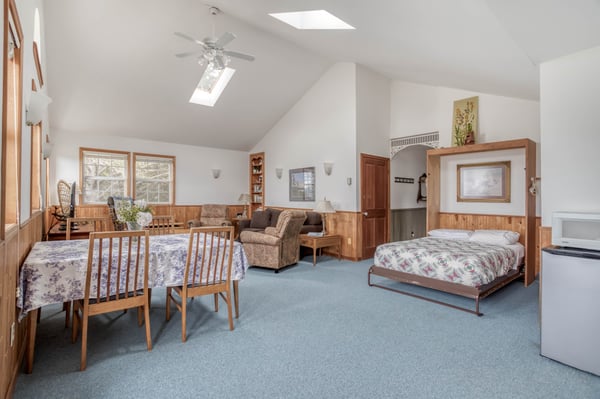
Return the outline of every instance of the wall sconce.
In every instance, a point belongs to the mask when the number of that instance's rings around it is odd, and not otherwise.
[[[221,169],[215,168],[216,169],[212,169],[212,175],[214,179],[218,179],[220,177]]]
[[[282,178],[282,174],[283,170],[282,168],[276,168],[275,170],[276,176],[279,180],[280,179]]]
[[[327,176],[331,175],[333,166],[333,162],[324,162],[323,167],[324,165],[324,171]]]
[[[351,186],[350,185],[352,184],[352,179],[351,177],[347,177],[346,181],[347,185]]]

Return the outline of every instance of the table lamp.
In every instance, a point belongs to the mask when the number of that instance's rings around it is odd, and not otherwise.
[[[322,232],[324,237],[326,234],[326,214],[329,213],[335,213],[335,210],[332,205],[330,201],[325,198],[322,200],[318,201],[318,202],[314,210],[314,211],[322,214],[323,227],[323,231]]]
[[[248,205],[250,202],[250,195],[248,194],[243,193],[239,195],[238,201],[244,204],[244,210],[243,208],[242,218],[246,218],[248,217],[247,210]]]

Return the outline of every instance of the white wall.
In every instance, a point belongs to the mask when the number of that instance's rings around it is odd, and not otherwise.
[[[213,203],[232,204],[238,204],[239,194],[248,192],[248,153],[244,152],[166,143],[120,137],[96,136],[82,136],[61,132],[53,131],[54,148],[51,159],[50,191],[52,204],[57,202],[55,185],[60,178],[70,182],[79,180],[79,147],[83,147],[136,152],[176,156],[176,205],[183,205]],[[211,171],[214,167],[222,170],[219,179],[213,179]]]
[[[327,197],[338,210],[357,210],[356,187],[356,65],[351,63],[339,63],[332,66],[277,123],[252,150],[252,152],[265,152],[265,201],[267,206],[314,208],[316,202],[289,202],[289,169],[316,166],[316,200]],[[323,162],[334,162],[332,174],[328,177],[323,170]],[[275,168],[283,168],[283,175],[280,180],[275,177]],[[346,185],[347,176],[352,178],[352,185]]]
[[[477,143],[491,142],[524,138],[528,138],[537,143],[537,176],[541,176],[540,121],[539,102],[443,87],[431,86],[398,81],[393,81],[391,90],[390,137],[394,138],[437,131],[440,135],[440,147],[451,147],[453,101],[474,96],[479,96],[479,134],[476,139]],[[486,203],[474,207],[462,206],[455,207],[448,204],[444,211],[455,212],[477,209],[477,213],[493,213],[502,210],[501,214],[514,214],[515,209],[500,209]],[[392,191],[390,201],[394,204],[402,203],[397,191]],[[456,167],[448,171],[448,179],[452,178],[456,183]],[[456,196],[455,185],[449,187],[450,191],[454,190],[453,196]],[[538,215],[541,202],[538,195]],[[442,164],[442,168],[450,167]],[[517,207],[523,207],[524,202]],[[485,161],[491,159],[486,156]],[[524,185],[519,185],[523,190]]]
[[[361,65],[356,64],[356,92],[357,148],[357,155],[356,175],[358,176],[355,193],[358,206],[360,206],[360,154],[363,153],[390,158],[389,137],[390,97],[390,90],[391,80]]]
[[[426,207],[426,202],[422,201],[418,202],[416,201],[419,189],[418,180],[421,175],[426,172],[426,151],[431,147],[419,146],[411,146],[399,152],[391,159],[390,164],[391,209],[408,209]],[[394,183],[394,177],[406,177],[414,179],[414,184],[402,183]]]
[[[443,87],[430,86],[399,81],[393,81],[391,91],[391,137],[394,138],[436,131],[440,132],[440,146],[445,147],[451,146],[451,135],[453,111],[453,101],[474,96],[479,96],[479,134],[475,142],[480,143],[522,138],[529,138],[536,142],[540,142],[539,102]]]
[[[540,69],[542,146],[542,225],[550,227],[552,211],[593,211],[600,212],[600,184],[598,184],[600,173],[600,71],[600,46],[541,64]]]
[[[21,223],[30,218],[31,214],[30,210],[31,204],[30,198],[31,186],[30,180],[31,172],[31,127],[26,125],[26,111],[28,107],[30,95],[32,91],[31,86],[32,79],[34,79],[39,90],[43,89],[39,85],[36,68],[33,55],[33,42],[34,20],[35,9],[38,8],[40,13],[40,21],[42,26],[41,33],[41,39],[42,53],[46,53],[43,51],[45,40],[43,26],[44,14],[41,0],[32,0],[28,1],[20,1],[16,2],[19,16],[23,33],[22,54],[23,52],[23,63],[22,67],[23,75],[22,116],[21,147],[21,179],[20,216],[19,216]],[[42,120],[43,136],[47,128],[48,124],[47,112],[45,116]],[[44,58],[41,59],[43,77],[46,79]],[[42,176],[46,173],[42,169]]]
[[[440,211],[454,213],[494,214],[505,215],[524,215],[526,198],[525,187],[525,152],[521,149],[469,154],[464,154],[453,156],[446,156],[441,158],[440,193]],[[511,199],[510,203],[480,202],[457,202],[457,164],[470,164],[486,162],[499,162],[502,161],[511,161],[510,187]]]

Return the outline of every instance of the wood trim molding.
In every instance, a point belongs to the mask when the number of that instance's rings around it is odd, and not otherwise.
[[[40,59],[38,46],[36,42],[34,40],[33,45],[33,52],[35,68],[36,68],[37,77],[39,84],[40,88],[43,87],[44,83]]]

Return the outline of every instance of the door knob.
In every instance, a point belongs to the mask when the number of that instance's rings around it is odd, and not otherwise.
[[[368,216],[368,212],[363,212],[363,214],[366,218]]]

